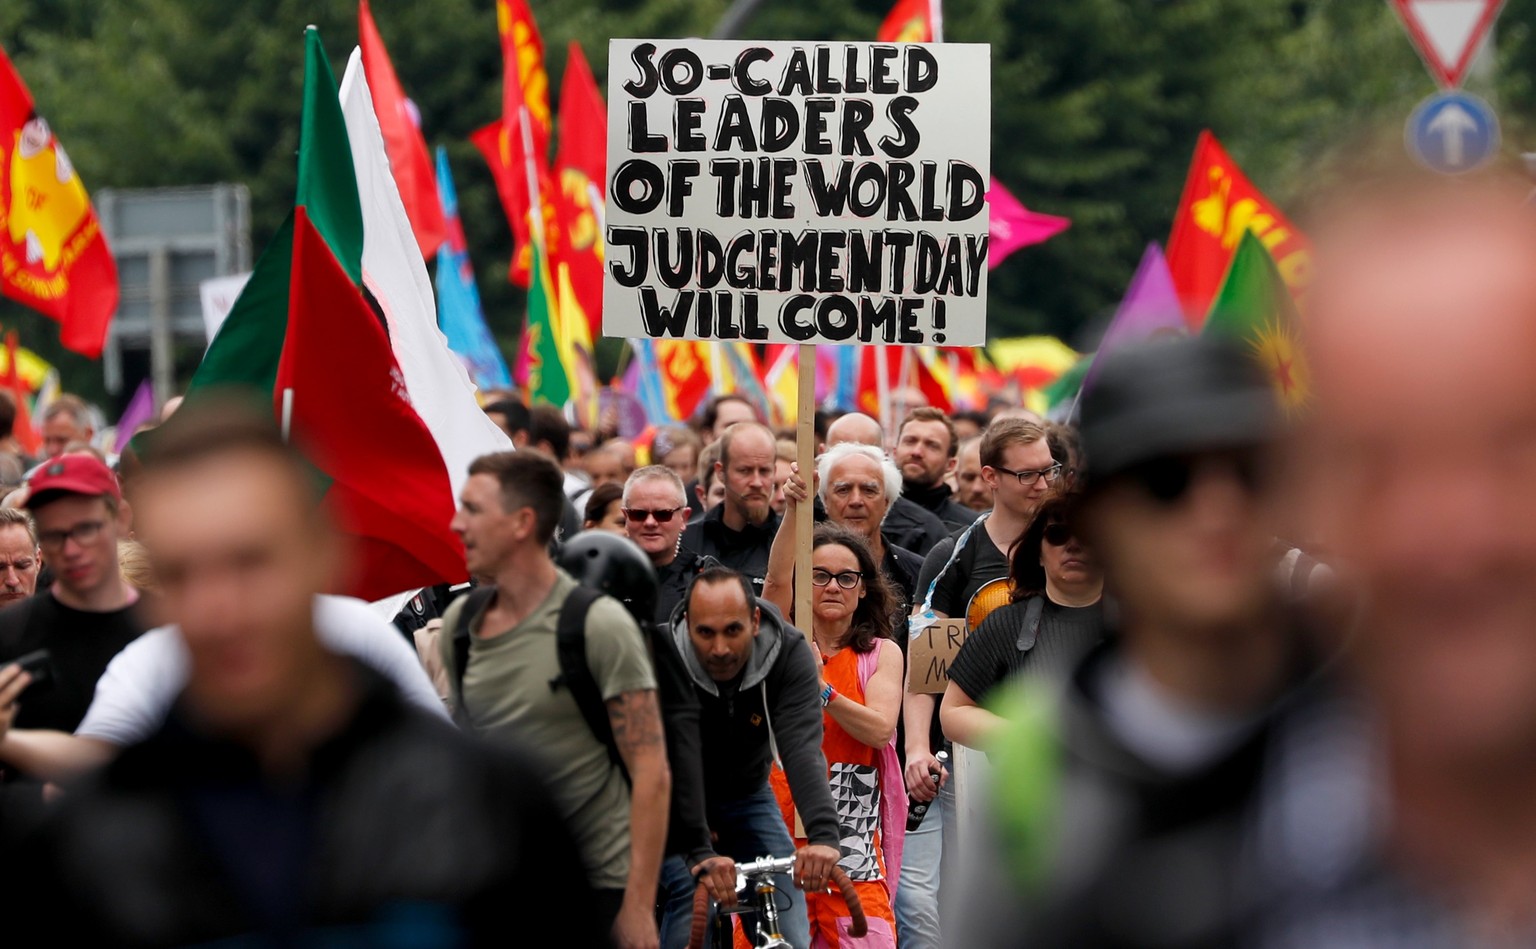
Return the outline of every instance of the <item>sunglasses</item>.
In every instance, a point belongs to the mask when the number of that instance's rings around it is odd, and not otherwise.
[[[1251,496],[1257,494],[1262,486],[1262,478],[1258,458],[1250,454],[1238,454],[1159,458],[1138,465],[1126,472],[1126,477],[1154,501],[1171,506],[1183,500],[1196,480],[1198,472],[1213,468],[1226,469]]]
[[[643,523],[652,516],[660,524],[669,523],[677,513],[685,509],[680,507],[673,509],[659,509],[655,510],[623,508],[623,513],[629,522],[635,524]]]
[[[1044,542],[1052,546],[1060,547],[1065,546],[1075,537],[1075,531],[1067,524],[1058,522],[1047,525],[1044,529],[1042,535]]]

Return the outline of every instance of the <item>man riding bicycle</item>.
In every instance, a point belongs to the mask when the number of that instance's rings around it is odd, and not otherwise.
[[[822,706],[815,658],[803,635],[783,620],[771,605],[760,603],[745,575],[724,567],[708,567],[699,573],[672,619],[672,641],[681,654],[702,706],[701,745],[709,838],[689,857],[671,856],[663,863],[661,887],[664,911],[660,937],[663,949],[681,949],[687,944],[693,894],[701,881],[716,902],[728,907],[736,902],[735,861],[789,854],[795,848],[769,782],[770,765],[777,759],[785,772],[808,843],[796,852],[791,879],[778,881],[790,904],[782,913],[783,934],[796,949],[810,945],[804,892],[825,889],[841,855],[839,822],[827,778],[828,768],[822,752]]]

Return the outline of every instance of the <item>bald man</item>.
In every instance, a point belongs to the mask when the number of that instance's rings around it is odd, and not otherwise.
[[[887,543],[903,548],[924,557],[932,548],[949,535],[950,530],[938,516],[906,498],[897,498],[891,505],[882,528],[882,535]],[[883,431],[879,422],[870,416],[860,413],[848,413],[835,420],[828,428],[824,449],[830,449],[840,444],[851,443],[873,446],[888,454]],[[825,519],[825,511],[818,496],[816,502],[816,516],[818,521]]]
[[[1296,752],[1278,760],[1276,811],[1304,799],[1329,805],[1287,809],[1284,840],[1262,839],[1289,900],[1269,914],[1268,935],[1285,934],[1283,945],[1481,945],[1527,943],[1536,929],[1536,267],[1536,219],[1528,203],[1529,181],[1516,177],[1423,184],[1351,197],[1315,230],[1318,279],[1309,295],[1309,367],[1315,395],[1311,417],[1296,441],[1288,485],[1296,489],[1301,528],[1363,592],[1358,629],[1346,640],[1344,688],[1354,701],[1325,703],[1297,724]]]
[[[756,592],[760,594],[766,576],[770,549],[781,518],[771,508],[776,470],[776,441],[772,430],[758,422],[739,422],[726,428],[717,443],[720,447],[719,460],[715,462],[715,475],[724,486],[725,494],[722,503],[708,510],[702,518],[689,524],[681,536],[681,548],[693,557],[712,557],[721,564],[744,574],[751,579]]]

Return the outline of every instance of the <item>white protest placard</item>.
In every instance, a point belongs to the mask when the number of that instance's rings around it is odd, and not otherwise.
[[[986,44],[911,44],[670,40],[612,40],[609,61],[609,137],[604,332],[613,336],[763,342],[974,346],[985,344],[989,214],[984,195],[990,178],[990,50]]]

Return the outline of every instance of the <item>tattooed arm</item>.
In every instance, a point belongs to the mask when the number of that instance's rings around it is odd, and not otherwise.
[[[666,841],[671,781],[667,760],[662,721],[655,690],[624,692],[606,703],[615,742],[631,780],[630,869],[622,907],[614,928],[615,944],[622,949],[654,949],[659,945],[654,913],[661,862]]]

